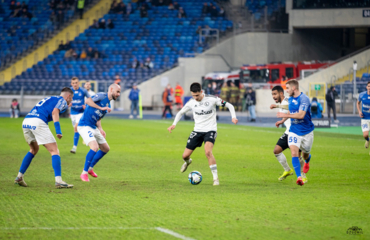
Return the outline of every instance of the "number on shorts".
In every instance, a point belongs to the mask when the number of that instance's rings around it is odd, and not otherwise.
[[[88,131],[89,137],[93,137],[93,133],[90,131]]]
[[[292,138],[294,137],[289,137],[289,143],[293,142],[294,140],[294,143],[297,143],[297,138],[296,137]]]
[[[38,103],[35,105],[38,107],[42,106],[45,102],[51,98],[52,97],[47,97],[49,98],[46,98],[42,100]]]
[[[368,124],[366,123],[367,124],[363,124],[362,127],[363,129],[367,129],[368,128]]]
[[[196,132],[192,132],[190,135],[190,138],[192,138],[196,136],[198,134]]]

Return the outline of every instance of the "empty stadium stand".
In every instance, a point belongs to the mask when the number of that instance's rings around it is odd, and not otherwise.
[[[225,32],[232,27],[232,22],[220,17],[212,18],[201,14],[202,6],[205,1],[191,0],[179,0],[178,2],[187,14],[187,18],[177,18],[177,10],[169,10],[167,6],[153,7],[148,10],[148,17],[142,18],[138,9],[128,17],[124,17],[120,14],[106,14],[102,19],[111,19],[116,27],[112,29],[101,29],[89,28],[70,43],[79,56],[84,49],[86,51],[90,47],[99,52],[99,58],[83,59],[65,58],[65,51],[56,51],[11,81],[0,87],[0,94],[14,94],[20,91],[23,84],[24,94],[55,94],[61,87],[69,84],[69,79],[74,76],[87,80],[100,80],[113,81],[115,75],[119,75],[124,82],[129,86],[136,82],[144,81],[164,71],[176,66],[178,57],[186,57],[188,53],[202,53],[206,46],[199,43],[199,37],[196,33],[197,26],[216,28],[221,32]],[[154,65],[152,69],[132,68],[134,57],[142,63],[149,57]],[[104,85],[99,85],[99,91],[104,91]]]

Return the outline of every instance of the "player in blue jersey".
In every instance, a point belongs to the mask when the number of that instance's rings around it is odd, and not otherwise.
[[[105,138],[106,134],[103,129],[101,124],[101,120],[107,112],[110,112],[110,100],[116,100],[120,95],[120,86],[116,84],[112,84],[109,88],[108,93],[98,93],[92,97],[92,101],[94,101],[99,107],[103,108],[102,110],[89,106],[88,105],[78,125],[77,129],[86,144],[86,145],[90,147],[90,151],[87,153],[85,163],[82,174],[81,173],[80,177],[82,181],[89,182],[88,173],[93,177],[98,177],[93,168],[97,163],[110,149],[107,143]],[[101,149],[98,151],[99,147]]]
[[[365,148],[369,148],[369,134],[370,114],[370,82],[368,82],[366,87],[367,91],[360,93],[358,98],[357,105],[357,109],[361,118],[361,125],[363,133],[363,137],[365,138]]]
[[[72,102],[71,111],[70,113],[73,127],[75,128],[79,121],[82,116],[86,106],[85,105],[85,96],[86,98],[86,103],[90,106],[92,102],[89,94],[87,90],[81,87],[79,87],[79,80],[76,76],[71,79],[71,89],[74,93],[73,101]],[[72,153],[76,153],[78,143],[79,139],[80,136],[78,132],[75,132],[74,137],[74,143],[73,148],[69,151]]]
[[[301,170],[299,158],[299,150],[302,150],[305,163],[303,168],[303,172],[307,173],[309,169],[309,164],[311,157],[310,153],[313,143],[314,136],[313,134],[314,126],[311,120],[310,103],[310,99],[306,95],[299,91],[299,84],[297,80],[291,80],[286,83],[286,89],[290,97],[288,101],[289,103],[289,113],[283,113],[281,112],[277,113],[277,116],[283,118],[291,118],[291,125],[290,130],[288,136],[288,144],[291,151],[292,159],[292,164],[294,168],[295,172],[297,176],[297,184],[301,186],[305,184],[301,176]]]
[[[68,106],[72,101],[73,95],[73,91],[67,87],[62,89],[60,96],[54,96],[45,98],[36,104],[34,108],[27,114],[22,124],[24,136],[26,141],[30,147],[30,151],[27,153],[22,162],[18,175],[14,182],[20,186],[27,187],[27,185],[24,179],[24,175],[32,160],[39,150],[39,145],[43,145],[51,153],[52,163],[55,175],[55,186],[58,188],[71,188],[74,186],[62,181],[61,172],[61,159],[56,141],[48,126],[48,122],[54,121],[54,124],[57,137],[61,140],[62,134],[59,121],[59,114],[67,110]]]

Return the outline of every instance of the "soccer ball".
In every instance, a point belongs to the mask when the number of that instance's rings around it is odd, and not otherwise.
[[[202,179],[202,176],[200,172],[196,171],[192,171],[189,175],[188,178],[190,183],[194,185],[199,185],[197,184],[201,183]]]

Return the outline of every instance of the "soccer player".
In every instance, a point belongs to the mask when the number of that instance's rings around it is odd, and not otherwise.
[[[310,100],[306,95],[299,91],[299,84],[297,80],[291,80],[286,83],[286,89],[290,97],[288,101],[289,101],[289,114],[280,112],[277,113],[277,117],[286,118],[292,118],[290,130],[288,136],[288,144],[291,151],[292,159],[292,164],[294,168],[295,172],[297,176],[297,184],[301,186],[305,184],[302,178],[300,168],[299,153],[299,149],[301,149],[303,153],[303,157],[305,161],[303,168],[303,172],[307,173],[309,169],[309,164],[311,157],[310,152],[313,144],[314,136],[313,132],[314,126],[311,120],[310,105]]]
[[[101,120],[107,112],[110,112],[110,100],[116,100],[120,95],[120,86],[116,84],[109,85],[108,93],[98,93],[92,97],[92,101],[102,109],[87,106],[87,107],[79,123],[78,122],[77,130],[83,139],[86,145],[90,147],[90,151],[87,153],[84,167],[82,173],[80,177],[82,181],[88,182],[90,181],[88,175],[89,174],[93,177],[97,178],[98,176],[93,169],[97,163],[110,149],[107,143],[105,138],[106,134],[103,129],[101,124]],[[99,147],[101,149],[98,151]]]
[[[370,114],[370,82],[369,80],[366,87],[367,91],[360,93],[359,96],[357,103],[357,109],[361,118],[361,123],[363,134],[364,139],[365,137],[365,148],[369,148],[369,134]]]
[[[205,153],[213,176],[213,186],[219,185],[216,161],[212,152],[217,135],[216,109],[216,105],[218,106],[227,107],[231,113],[233,123],[237,125],[238,119],[236,118],[234,106],[226,102],[219,98],[212,95],[205,95],[202,91],[200,83],[192,83],[190,87],[191,94],[193,98],[189,100],[181,110],[177,114],[172,125],[167,130],[171,133],[173,129],[175,129],[176,125],[184,114],[192,109],[195,123],[194,129],[189,136],[186,147],[182,156],[184,161],[185,161],[181,168],[180,172],[185,172],[188,166],[192,163],[192,159],[190,157],[195,148],[201,147],[203,142],[204,142]]]
[[[275,123],[276,127],[278,127],[285,122],[286,130],[284,133],[279,139],[274,149],[274,153],[277,159],[284,169],[283,174],[277,179],[280,181],[285,180],[287,176],[293,175],[293,170],[289,166],[286,158],[283,152],[285,149],[289,148],[288,141],[288,137],[291,121],[289,118],[285,118]],[[269,109],[279,108],[279,112],[285,113],[289,113],[288,108],[289,110],[288,104],[289,106],[288,99],[289,98],[285,98],[284,93],[284,89],[280,86],[276,86],[272,88],[272,96],[274,100],[277,104],[272,104]],[[299,159],[301,167],[301,174],[303,182],[306,183],[308,180],[304,172],[303,173],[304,160],[300,157]],[[298,151],[301,153],[301,150]]]
[[[71,79],[71,89],[74,93],[71,109],[71,118],[74,129],[80,120],[86,107],[85,104],[85,96],[86,98],[86,104],[93,107],[98,108],[91,99],[91,97],[88,93],[86,89],[79,87],[79,80],[76,76]],[[80,136],[78,132],[75,131],[74,138],[74,143],[73,148],[69,151],[74,154],[76,153],[76,152],[79,139]]]
[[[56,136],[60,139],[62,138],[62,134],[59,121],[59,114],[67,110],[68,106],[72,101],[73,95],[73,91],[67,87],[62,89],[60,96],[54,96],[45,98],[36,104],[34,108],[27,114],[22,124],[24,136],[26,141],[30,147],[30,151],[27,153],[22,162],[18,175],[14,182],[20,186],[27,187],[27,185],[24,179],[24,175],[32,160],[39,150],[39,145],[43,145],[50,152],[55,176],[55,184],[56,188],[72,188],[72,185],[62,181],[61,172],[61,160],[57,144],[55,139],[48,126],[48,122],[53,121],[55,126]]]
[[[96,94],[95,93],[95,92],[91,90],[91,85],[90,81],[86,81],[84,85],[84,87],[87,91],[90,97],[91,97]]]

